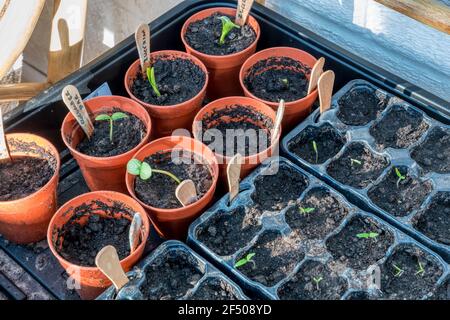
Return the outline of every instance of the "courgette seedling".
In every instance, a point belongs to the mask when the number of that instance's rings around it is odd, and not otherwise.
[[[402,174],[398,168],[396,166],[395,168],[395,172],[398,178],[397,183],[397,189],[399,186],[400,182],[406,179],[406,176],[402,175]]]
[[[418,263],[418,270],[415,274],[415,275],[419,275],[423,276],[425,272],[425,268],[424,270],[423,266],[419,260]]]
[[[256,268],[256,264],[253,258],[256,254],[254,253],[248,253],[247,256],[240,260],[235,264],[235,268],[238,268],[243,266],[249,263],[252,263],[254,269]]]
[[[361,166],[359,165],[362,165],[362,162],[359,160],[351,158],[351,165],[355,165],[354,164]]]
[[[376,239],[379,235],[379,233],[372,232],[368,232],[366,233],[360,233],[356,235],[357,238],[364,239]]]
[[[399,277],[403,275],[404,271],[404,270],[400,268],[400,267],[395,264],[393,264],[393,266],[395,270],[394,277]]]
[[[221,45],[221,46],[225,43],[225,39],[226,37],[232,29],[236,28],[238,29],[241,27],[240,26],[232,22],[230,18],[226,16],[221,16],[220,19],[222,22],[222,29],[221,36],[219,40],[219,45]]]
[[[178,184],[182,183],[181,182],[175,175],[167,171],[163,170],[152,169],[150,165],[146,162],[142,162],[136,159],[133,159],[128,162],[127,167],[127,172],[132,175],[137,176],[139,176],[143,181],[148,180],[152,177],[153,173],[163,174],[169,177],[173,180]]]
[[[113,130],[114,122],[121,119],[128,118],[128,117],[129,116],[122,112],[115,112],[117,113],[113,113],[110,117],[108,114],[102,114],[98,115],[95,119],[97,121],[109,121],[110,128],[109,133],[109,137],[112,144],[113,140]]]
[[[318,158],[319,156],[318,149],[316,141],[312,141],[313,151],[314,149],[315,155],[316,163],[318,163]]]
[[[317,290],[321,290],[320,289],[319,285],[320,283],[323,279],[323,277],[321,276],[317,277],[313,277],[313,282],[316,284]]]
[[[306,216],[306,215],[315,211],[315,208],[311,208],[311,207],[306,208],[300,207],[299,210],[302,215]]]
[[[152,88],[154,93],[159,97],[161,96],[161,94],[158,88],[158,86],[156,82],[155,72],[154,67],[150,67],[148,68],[147,69],[147,77]]]

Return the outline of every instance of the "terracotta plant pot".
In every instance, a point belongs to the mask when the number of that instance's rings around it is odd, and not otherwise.
[[[263,102],[276,110],[278,109],[279,102],[266,101],[257,97],[250,92],[244,84],[244,80],[253,66],[260,61],[273,57],[287,57],[299,61],[304,65],[312,69],[317,60],[313,56],[306,52],[295,48],[285,47],[274,47],[259,52],[250,57],[243,65],[240,72],[240,83],[246,96]],[[287,132],[294,127],[311,113],[311,109],[318,96],[318,92],[316,88],[312,93],[301,99],[285,103],[285,112],[283,120],[283,129]],[[276,68],[290,68],[285,66],[276,66]],[[310,73],[306,75],[308,81],[310,77]]]
[[[91,191],[109,190],[126,193],[126,186],[123,180],[126,170],[126,164],[139,149],[149,141],[152,128],[152,123],[148,112],[138,103],[128,98],[117,96],[104,96],[91,99],[85,102],[86,107],[92,115],[92,120],[97,115],[111,111],[113,107],[117,107],[123,111],[133,114],[142,121],[146,128],[147,132],[145,136],[137,146],[125,153],[111,157],[95,157],[83,154],[75,148],[85,136],[82,130],[71,113],[67,115],[63,122],[61,132],[63,140],[80,167],[81,171],[86,182]]]
[[[212,102],[203,108],[201,110],[195,117],[193,125],[193,132],[195,139],[202,141],[201,137],[202,133],[201,126],[208,126],[204,122],[206,116],[215,115],[217,116],[218,112],[230,106],[237,105],[247,106],[252,109],[253,112],[263,114],[275,124],[276,118],[276,112],[264,103],[254,99],[246,97],[226,97]],[[243,163],[241,167],[241,178],[246,177],[249,173],[266,159],[271,157],[278,149],[279,142],[281,135],[281,129],[280,133],[267,149],[255,154],[249,156],[243,157]],[[227,166],[232,157],[230,156],[225,156],[219,153],[215,153],[215,155],[218,160],[222,185],[226,185],[227,181],[226,172]],[[228,117],[223,117],[223,120],[227,122],[234,121]],[[261,122],[255,123],[263,128],[266,126]],[[273,128],[267,128],[270,130]]]
[[[186,42],[185,35],[189,25],[193,22],[204,19],[216,12],[220,12],[232,16],[236,16],[236,9],[223,7],[217,7],[200,11],[189,18],[182,27],[181,37],[187,52],[199,58],[207,66],[210,75],[208,90],[208,96],[213,100],[228,96],[237,96],[242,95],[242,90],[239,83],[239,71],[242,65],[250,56],[256,52],[256,49],[261,33],[260,27],[256,19],[249,15],[247,22],[256,33],[256,40],[248,47],[242,51],[237,53],[222,56],[205,54],[194,49]]]
[[[152,105],[144,102],[137,98],[131,91],[131,87],[141,69],[139,59],[134,62],[127,71],[124,80],[126,91],[131,98],[144,106],[154,121],[153,122],[153,137],[157,138],[171,135],[174,130],[179,129],[190,129],[193,119],[198,111],[201,107],[206,94],[206,90],[209,80],[208,71],[203,63],[195,57],[186,53],[178,51],[165,50],[151,53],[151,60],[162,59],[170,59],[172,60],[176,58],[187,59],[191,61],[205,72],[206,79],[204,85],[198,94],[192,98],[179,104],[167,106]]]
[[[24,198],[11,201],[0,201],[0,234],[10,241],[19,244],[27,244],[39,241],[45,238],[49,222],[56,210],[57,206],[57,188],[59,179],[60,163],[59,151],[47,140],[38,136],[30,134],[10,134],[6,136],[10,149],[10,153],[13,158],[25,156],[34,157],[45,159],[47,155],[53,159],[54,165],[54,173],[51,179],[38,191]],[[12,141],[21,142],[25,146],[19,148],[13,145]]]
[[[141,214],[143,225],[141,236],[141,242],[135,251],[125,258],[120,261],[122,267],[127,273],[139,260],[144,252],[146,241],[149,235],[150,225],[148,218],[144,210],[140,204],[130,197],[116,192],[108,191],[99,191],[85,194],[72,199],[59,209],[52,219],[49,226],[47,236],[50,250],[62,266],[75,282],[78,292],[82,298],[87,300],[94,299],[112,284],[102,272],[96,267],[88,267],[76,265],[68,261],[61,256],[56,249],[56,246],[61,244],[62,239],[58,236],[58,231],[74,217],[75,209],[82,205],[91,203],[95,201],[100,201],[107,205],[112,205],[117,202],[126,207],[129,212],[136,212]],[[115,214],[115,218],[125,217],[131,221],[133,217],[119,212]],[[102,216],[108,215],[99,209],[95,214]],[[81,219],[76,221],[82,223],[87,220],[87,216],[83,216]]]
[[[194,203],[187,206],[174,209],[168,209],[156,208],[146,204],[137,197],[135,190],[135,176],[128,173],[126,175],[126,182],[129,193],[146,209],[155,228],[160,235],[167,239],[172,239],[185,240],[188,228],[192,221],[198,217],[213,198],[216,188],[219,173],[218,164],[213,152],[202,143],[189,137],[175,136],[163,138],[153,141],[137,152],[134,158],[141,161],[150,156],[159,152],[169,152],[173,150],[184,150],[191,153],[204,160],[210,171],[212,179],[212,184],[210,188],[203,197]]]

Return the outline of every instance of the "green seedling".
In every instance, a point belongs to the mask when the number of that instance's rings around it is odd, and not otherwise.
[[[161,94],[158,88],[156,81],[155,72],[154,67],[151,67],[147,68],[147,77],[152,88],[155,94],[159,97],[161,96]]]
[[[377,233],[373,232],[369,232],[367,233],[360,233],[356,235],[357,238],[364,239],[375,239],[380,235]]]
[[[299,210],[302,215],[306,216],[306,215],[315,211],[315,208],[306,208],[300,207]]]
[[[358,165],[362,165],[362,162],[359,160],[351,158],[351,165],[356,165],[354,164]]]
[[[400,182],[406,179],[406,176],[402,175],[402,174],[398,168],[396,166],[395,168],[395,172],[398,178],[397,183],[397,189],[399,186]]]
[[[226,37],[232,29],[237,28],[238,28],[239,30],[240,26],[234,23],[226,16],[221,16],[220,19],[222,22],[222,31],[221,36],[219,41],[219,45],[223,45],[225,43],[225,39]]]
[[[289,85],[289,80],[287,78],[283,78],[282,80],[281,78],[281,82],[285,85],[287,85],[285,86]]]
[[[400,267],[395,264],[393,264],[393,266],[395,270],[394,276],[397,277],[399,277],[403,275],[404,271],[404,270],[400,268]]]
[[[316,285],[318,291],[319,289],[320,291],[319,283],[320,285],[320,283],[323,279],[323,277],[321,276],[317,277],[313,277],[313,280]]]
[[[153,169],[151,167],[148,163],[144,162],[142,162],[136,159],[133,159],[128,162],[127,167],[127,172],[132,175],[137,176],[138,176],[143,180],[148,180],[152,177],[153,173],[163,174],[169,177],[173,180],[178,184],[182,183],[181,182],[176,176],[169,172],[168,171]]]
[[[318,163],[318,158],[319,156],[317,144],[315,141],[312,141],[313,151],[314,149],[316,159],[316,163]]]
[[[97,121],[109,121],[110,127],[109,137],[111,142],[113,142],[113,130],[114,122],[121,119],[128,118],[128,117],[129,116],[124,113],[120,112],[115,112],[117,113],[114,113],[110,116],[106,114],[102,114],[98,115],[95,119]]]
[[[415,274],[415,275],[419,275],[423,276],[425,272],[425,268],[424,270],[423,266],[419,260],[418,263],[418,270]]]
[[[256,254],[254,253],[248,253],[246,257],[240,260],[235,264],[235,268],[238,268],[243,266],[249,263],[252,263],[253,267],[253,269],[256,268],[256,264],[253,258]]]

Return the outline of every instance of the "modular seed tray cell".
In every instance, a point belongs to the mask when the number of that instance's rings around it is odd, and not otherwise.
[[[280,157],[260,167],[240,184],[240,194],[230,204],[228,195],[224,197],[190,226],[187,244],[209,259],[241,286],[250,297],[268,299],[345,299],[364,294],[369,299],[424,299],[433,297],[449,272],[449,266],[435,253],[374,215],[363,211],[351,204],[341,195],[321,181],[284,158]],[[397,276],[397,266],[402,270],[402,276]],[[242,259],[249,261],[238,266]]]
[[[333,96],[331,109],[321,115],[318,110],[285,137],[282,143],[282,149],[292,160],[340,191],[360,207],[375,213],[442,255],[448,262],[450,259],[450,126],[429,117],[420,109],[363,80],[353,80]],[[317,154],[312,145],[314,142],[317,147]]]

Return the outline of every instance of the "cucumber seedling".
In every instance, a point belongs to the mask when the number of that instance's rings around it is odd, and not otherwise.
[[[225,44],[225,39],[226,37],[232,29],[236,28],[238,29],[241,27],[230,20],[232,19],[226,16],[222,16],[219,18],[222,22],[222,29],[221,36],[219,40],[219,45],[221,46]]]
[[[128,118],[128,117],[129,116],[122,112],[115,112],[117,113],[113,113],[110,117],[108,114],[102,114],[98,115],[95,119],[97,121],[109,121],[110,128],[109,133],[109,137],[112,144],[113,140],[113,130],[114,122],[121,119]]]
[[[313,151],[314,149],[315,155],[316,165],[318,162],[319,154],[317,145],[316,141],[312,141]]]
[[[127,167],[127,172],[132,175],[137,176],[138,176],[144,181],[148,180],[152,177],[153,173],[156,173],[165,175],[169,177],[173,180],[179,185],[182,182],[175,175],[167,171],[163,170],[152,169],[150,165],[146,162],[142,162],[136,159],[133,159],[128,162]]]
[[[299,209],[300,213],[304,216],[309,215],[307,214],[311,213],[315,211],[315,208],[311,208],[311,207],[306,208],[300,207]]]
[[[402,181],[406,179],[406,176],[402,174],[398,168],[396,166],[395,168],[395,173],[398,178],[397,183],[397,187],[398,189],[399,185],[401,182]]]
[[[425,272],[425,269],[424,269],[422,264],[419,260],[418,263],[418,270],[415,274],[415,275],[419,275],[423,276]]]
[[[400,267],[395,264],[393,264],[393,267],[395,271],[394,276],[395,277],[399,277],[403,275],[404,271],[404,270],[400,268]]]
[[[254,269],[256,268],[256,264],[253,258],[256,254],[254,253],[249,253],[244,258],[240,260],[235,264],[235,268],[238,268],[246,265],[249,263],[251,263]]]
[[[313,279],[313,281],[316,285],[317,290],[320,290],[320,286],[319,288],[320,283],[323,279],[323,277],[321,276],[317,276],[319,277],[313,277],[312,281]]]
[[[161,94],[158,88],[158,86],[156,82],[155,71],[154,66],[147,68],[147,77],[150,84],[153,90],[157,97],[161,97]]]
[[[357,238],[362,239],[376,239],[379,235],[379,233],[372,232],[368,232],[366,233],[360,233],[356,235]]]

